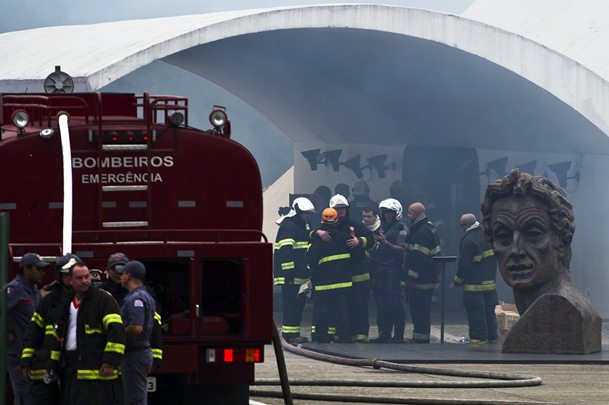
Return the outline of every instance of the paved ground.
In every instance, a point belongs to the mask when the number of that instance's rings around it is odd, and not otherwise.
[[[464,364],[460,363],[440,364],[430,364],[429,367],[463,370],[490,371],[539,376],[544,381],[541,386],[514,388],[443,388],[439,389],[421,388],[296,387],[292,387],[293,392],[313,393],[313,392],[356,395],[369,395],[388,398],[438,399],[440,403],[456,399],[472,404],[480,400],[502,403],[548,403],[571,404],[609,404],[609,365],[597,364],[509,364],[499,362],[491,364]],[[418,374],[342,366],[310,359],[290,353],[285,353],[287,367],[290,379],[339,379],[393,381],[443,381],[450,380],[463,381],[463,378],[423,374]],[[278,378],[276,360],[271,346],[266,346],[266,362],[257,366],[257,378]],[[446,340],[457,339],[467,334],[467,325],[446,325]],[[282,399],[254,398],[254,400],[269,404],[284,404]],[[337,402],[319,402],[307,400],[295,400],[295,404],[328,404]],[[414,345],[392,345],[398,352]],[[607,329],[604,328],[603,339],[605,343],[609,342]],[[369,345],[365,350],[374,352],[374,347],[387,345]],[[439,345],[431,344],[428,349],[435,347],[441,349]],[[375,331],[371,330],[371,336],[375,336]],[[416,366],[427,366],[417,362]],[[434,329],[433,333],[437,334],[439,329]]]

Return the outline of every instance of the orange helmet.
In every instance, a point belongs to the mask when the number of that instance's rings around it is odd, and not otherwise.
[[[338,215],[336,210],[333,208],[327,208],[323,210],[322,215],[322,223],[336,223],[338,219]]]

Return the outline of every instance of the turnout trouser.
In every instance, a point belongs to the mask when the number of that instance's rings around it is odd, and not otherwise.
[[[300,336],[300,327],[306,298],[305,294],[297,295],[301,285],[293,284],[286,284],[281,286],[283,311],[282,336],[288,341],[293,338]]]
[[[471,344],[483,344],[489,342],[493,342],[497,340],[497,327],[495,311],[495,307],[498,302],[496,290],[490,291],[475,291],[477,292],[467,291],[463,291],[463,302],[467,313],[469,325],[469,335]]]
[[[66,363],[62,380],[62,405],[102,405],[102,384],[100,380],[79,380],[77,377],[77,371],[78,367],[81,363],[78,358],[78,353],[75,351],[65,351],[64,356]]]
[[[369,323],[369,308],[368,310],[371,285],[371,280],[364,280],[366,281],[353,282],[352,291],[349,297],[350,316],[351,328],[351,335],[354,341],[368,341]]]
[[[413,341],[416,343],[430,343],[431,306],[433,289],[422,289],[414,288],[409,291],[409,306],[414,327],[413,336]]]
[[[59,404],[60,396],[59,386],[57,379],[47,384],[42,381],[32,381],[30,388],[30,397],[26,404],[27,405],[55,405]]]
[[[351,288],[338,288],[334,289],[314,292],[314,299],[313,318],[316,329],[316,340],[320,343],[330,343],[330,337],[328,331],[331,326],[336,327],[337,341],[340,343],[351,343],[349,316],[349,295],[351,292]]]
[[[406,318],[405,307],[405,293],[404,288],[400,286],[399,280],[397,276],[389,272],[374,273],[372,284],[373,293],[377,310],[377,322],[379,330],[379,338],[391,338],[393,330],[395,339],[403,338]]]

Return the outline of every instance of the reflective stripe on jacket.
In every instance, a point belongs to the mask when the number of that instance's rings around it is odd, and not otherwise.
[[[486,240],[482,231],[479,226],[465,232],[460,241],[459,253],[459,257],[457,265],[457,273],[453,281],[457,285],[463,285],[464,291],[477,292],[491,291],[496,289],[496,278],[497,262],[490,244]]]
[[[430,289],[438,287],[438,273],[437,266],[431,261],[432,257],[439,255],[441,252],[439,235],[434,225],[424,217],[412,225],[409,233],[406,238],[406,252],[404,262],[404,269],[406,280],[416,288],[423,289]]]
[[[304,284],[310,277],[310,272],[305,263],[305,257],[309,244],[308,232],[310,226],[299,217],[293,217],[284,219],[279,229],[274,247],[274,285],[293,284]]]

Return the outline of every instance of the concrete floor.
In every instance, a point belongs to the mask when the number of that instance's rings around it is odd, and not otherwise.
[[[511,388],[373,388],[351,387],[292,387],[293,393],[321,393],[374,396],[385,399],[400,398],[411,398],[413,403],[445,403],[449,400],[458,400],[465,404],[499,403],[588,404],[609,404],[609,364],[606,354],[609,350],[606,345],[603,351],[589,358],[583,356],[551,357],[547,360],[531,357],[507,362],[497,358],[500,348],[488,348],[472,353],[468,346],[454,343],[467,333],[467,324],[446,325],[445,342],[454,342],[448,345],[438,345],[439,327],[432,328],[435,344],[425,345],[392,344],[388,345],[307,345],[318,350],[339,352],[366,357],[401,360],[408,364],[445,369],[488,371],[538,376],[542,379],[542,386]],[[463,381],[468,379],[428,374],[417,374],[338,365],[311,359],[284,351],[288,372],[290,379],[337,379],[393,381]],[[265,363],[257,365],[256,378],[278,378],[276,359],[271,345],[265,348]],[[284,404],[283,399],[251,397],[255,401],[275,405]],[[295,404],[330,404],[335,402],[304,400],[296,399]],[[609,330],[603,327],[603,342],[609,343]],[[278,387],[258,387],[260,389],[281,391]],[[377,336],[375,328],[371,328],[371,337]],[[483,361],[478,363],[475,356],[482,356]],[[424,358],[431,358],[430,363],[424,363]],[[580,360],[585,364],[573,364]],[[441,356],[445,356],[446,361],[442,361]]]

